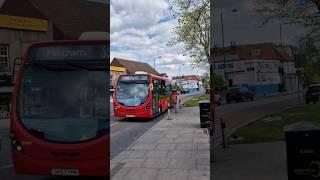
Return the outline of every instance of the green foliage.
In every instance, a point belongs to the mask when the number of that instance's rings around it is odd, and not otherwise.
[[[273,114],[267,117],[242,127],[236,131],[233,135],[237,135],[245,139],[232,143],[255,143],[259,142],[278,141],[284,140],[284,134],[283,130],[285,126],[291,124],[296,123],[300,121],[306,121],[314,123],[320,125],[320,113],[319,109],[320,107],[319,103],[314,105],[304,105],[295,107],[283,112]],[[273,121],[264,121],[268,118],[270,119],[281,118]]]
[[[210,0],[171,0],[171,7],[174,19],[178,20],[177,21],[177,25],[174,29],[172,40],[167,44],[171,46],[177,45],[184,44],[183,53],[189,55],[193,59],[195,63],[202,67],[208,62],[209,56],[209,40],[210,18]]]
[[[224,81],[223,77],[217,74],[214,75],[215,87],[219,89],[220,89],[224,87]],[[205,88],[209,88],[210,86],[210,81],[209,72],[207,72],[203,74],[203,83]]]
[[[224,81],[223,77],[217,74],[214,75],[215,86],[218,88],[220,88],[224,86]]]
[[[307,39],[303,41],[300,41],[300,50],[301,56],[298,58],[302,58],[302,65],[304,73],[304,80],[308,83],[320,83],[320,70],[319,72],[320,64],[320,58],[319,49],[320,47],[317,47],[315,42],[314,39],[310,38]]]
[[[208,94],[206,95],[199,96],[189,100],[183,104],[187,107],[198,106],[199,106],[199,102],[203,100],[209,100],[209,96]]]
[[[307,37],[311,37],[318,40],[320,39],[320,33],[319,35],[320,27],[320,13],[319,15],[320,0],[254,0],[255,4],[255,8],[256,12],[264,17],[264,24],[265,24],[272,20],[276,19],[276,20],[280,19],[285,24],[289,24],[302,25],[308,30]]]

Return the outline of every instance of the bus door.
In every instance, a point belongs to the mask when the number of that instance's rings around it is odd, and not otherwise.
[[[157,114],[159,111],[159,85],[158,81],[154,80],[156,81],[153,81],[153,87],[152,96],[153,94],[152,100],[153,114]]]

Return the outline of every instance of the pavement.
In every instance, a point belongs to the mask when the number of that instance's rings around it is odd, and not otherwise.
[[[145,120],[129,119],[125,118],[117,117],[114,116],[113,108],[113,104],[111,100],[110,105],[110,119],[111,133],[110,138],[111,136],[110,149],[110,156],[112,160],[115,157],[129,146],[134,142],[142,135],[162,119],[167,115],[163,114],[162,116],[154,118],[151,120]],[[187,100],[199,95],[203,93],[204,92],[198,92],[196,93],[192,93],[180,95],[178,96],[181,101],[181,105],[182,104]]]
[[[281,111],[298,103],[297,94],[281,94],[281,95],[263,99],[252,102],[245,102],[226,105],[217,107],[216,119],[215,144],[215,150],[216,162],[210,165],[208,135],[203,132],[199,127],[199,107],[185,107],[178,113],[172,113],[172,120],[163,119],[155,125],[145,134],[111,161],[111,174],[112,180],[146,180],[153,179],[157,180],[168,179],[210,179],[210,166],[212,178],[219,180],[223,180],[273,179],[278,180],[286,178],[285,153],[285,147],[283,142],[239,145],[230,146],[226,149],[222,149],[220,145],[221,141],[221,131],[219,119],[223,115],[227,124],[226,134],[228,135],[238,128],[248,123],[274,112]]]
[[[167,120],[167,117],[161,120],[129,147],[111,161],[111,179],[114,180],[193,180],[210,180],[209,143],[209,136],[200,128],[199,121],[199,108],[197,107],[179,109],[179,113],[171,113],[172,115],[171,120]]]
[[[284,142],[272,142],[270,143],[258,143],[252,144],[232,145],[225,149],[220,148],[216,148],[216,157],[215,162],[211,164],[211,173],[212,177],[216,180],[287,180],[286,153],[286,147]]]
[[[167,114],[165,114],[157,120],[154,126],[144,130],[139,127],[141,131],[141,136],[133,140],[128,146],[123,149],[118,149],[121,153],[112,158],[111,165],[111,169],[112,179],[137,179],[141,180],[156,179],[209,179],[210,172],[208,135],[203,133],[199,126],[199,107],[184,107],[177,113],[172,112],[172,120],[167,120]],[[216,130],[215,134],[216,162],[211,165],[211,171],[213,176],[223,180],[225,176],[232,179],[231,174],[242,175],[248,179],[261,179],[259,175],[263,175],[269,169],[263,169],[276,164],[285,162],[284,157],[280,152],[284,153],[284,148],[279,145],[271,143],[266,145],[262,144],[260,145],[254,144],[229,146],[227,149],[223,149],[218,145],[221,139],[220,134],[219,116],[224,116],[227,124],[227,135],[235,129],[262,116],[288,107],[297,104],[297,95],[291,94],[256,100],[252,102],[243,102],[219,106],[217,107]],[[0,179],[10,179],[14,180],[27,179],[64,179],[59,177],[20,176],[15,174],[11,165],[10,150],[8,135],[9,131],[9,121],[1,119],[0,122],[0,137],[3,136],[3,145],[0,151]],[[124,128],[132,127],[139,124],[146,128],[146,124],[141,122],[115,122],[119,124],[111,126],[111,131],[116,130],[127,123],[129,125]],[[130,137],[134,134],[122,128],[122,134],[126,134],[126,138]],[[111,143],[117,144],[120,141],[115,141],[120,135],[112,135]],[[273,177],[283,177],[280,173],[274,173]],[[250,168],[255,170],[258,173],[250,172]],[[260,165],[260,162],[265,163],[265,166]],[[254,164],[259,164],[255,166],[259,169],[254,169]],[[245,163],[251,165],[246,168]],[[282,163],[281,168],[286,167]],[[230,167],[230,172],[226,169]],[[235,163],[235,166],[230,166]],[[277,155],[281,156],[276,158]]]

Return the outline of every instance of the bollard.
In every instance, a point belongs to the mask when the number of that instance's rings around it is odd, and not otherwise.
[[[179,104],[175,103],[174,110],[175,113],[179,112],[177,110],[177,105]]]
[[[221,126],[222,144],[223,148],[226,148],[225,134],[224,130],[226,127],[224,120],[224,116],[221,116],[220,120]]]
[[[171,111],[169,107],[170,107],[170,104],[168,102],[168,116],[167,120],[171,120],[171,112],[169,111]]]
[[[183,108],[181,106],[181,100],[179,98],[179,109]]]

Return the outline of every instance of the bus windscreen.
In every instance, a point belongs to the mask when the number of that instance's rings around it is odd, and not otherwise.
[[[144,103],[145,103],[149,96],[149,89],[150,89],[149,85],[148,76],[145,76],[140,75],[136,76],[121,76],[118,81],[116,92],[116,98],[119,103],[125,106],[129,106],[130,107],[142,105]]]
[[[109,132],[109,102],[107,102],[108,80],[106,70],[108,60],[101,54],[96,54],[92,52],[101,52],[106,49],[106,46],[86,45],[84,46],[77,46],[80,50],[75,50],[74,46],[59,46],[37,47],[30,52],[34,53],[28,57],[28,62],[24,67],[23,77],[20,86],[20,90],[18,98],[18,115],[23,125],[31,134],[48,141],[68,143],[76,143],[98,138]],[[93,61],[97,62],[97,59],[101,59],[101,62],[95,64],[93,69],[87,64]],[[72,54],[71,51],[80,52],[87,50],[83,55]],[[73,63],[68,63],[71,59]],[[97,69],[96,66],[102,66]]]

